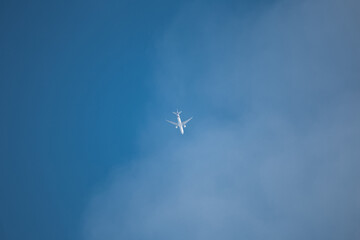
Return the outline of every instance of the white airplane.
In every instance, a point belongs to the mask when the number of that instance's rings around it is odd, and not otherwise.
[[[192,117],[187,120],[183,122],[181,122],[180,113],[181,115],[182,111],[179,112],[177,109],[177,112],[173,112],[177,117],[177,123],[167,120],[166,121],[172,124],[177,128],[179,127],[181,134],[184,134],[184,129],[182,128],[185,128],[187,123],[192,119]]]

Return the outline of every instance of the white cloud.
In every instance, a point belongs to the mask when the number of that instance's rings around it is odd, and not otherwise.
[[[157,79],[159,102],[181,104],[198,113],[186,135],[172,139],[157,127],[158,119],[149,120],[147,133],[140,142],[144,149],[153,148],[146,157],[132,162],[132,166],[121,166],[110,179],[105,188],[95,195],[88,207],[85,225],[85,235],[88,240],[105,239],[301,239],[307,238],[336,239],[356,239],[360,237],[358,226],[360,211],[359,171],[360,143],[359,77],[360,35],[357,29],[359,4],[355,1],[299,1],[295,3],[278,3],[244,16],[200,4],[191,5],[179,15],[159,46],[160,64]],[[152,111],[153,118],[158,112]]]

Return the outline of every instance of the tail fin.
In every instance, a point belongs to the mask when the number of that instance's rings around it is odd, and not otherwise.
[[[182,112],[181,110],[180,113],[177,109],[177,112],[173,112],[173,114],[176,114],[174,115],[179,116]]]

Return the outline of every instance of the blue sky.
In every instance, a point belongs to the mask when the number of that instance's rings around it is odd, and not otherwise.
[[[151,101],[151,77],[153,61],[151,57],[154,53],[154,41],[167,25],[167,20],[179,9],[179,4],[162,2],[124,2],[114,1],[106,4],[95,1],[71,1],[64,3],[58,3],[45,1],[25,2],[2,1],[1,6],[1,79],[0,83],[1,107],[1,208],[0,233],[1,239],[76,239],[80,237],[79,230],[82,226],[82,215],[92,191],[96,185],[102,182],[113,167],[127,161],[136,154],[135,140],[139,131],[147,102]]]
[[[5,239],[244,239],[355,239],[360,237],[358,226],[360,221],[359,162],[360,125],[359,96],[360,59],[359,4],[356,0],[300,1],[126,1],[80,1],[53,3],[44,1],[26,2],[1,2],[0,7],[1,40],[0,71],[0,238]],[[194,116],[183,136],[164,120],[173,118],[172,111],[182,109],[184,118]]]

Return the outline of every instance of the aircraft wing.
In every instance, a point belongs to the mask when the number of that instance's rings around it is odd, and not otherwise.
[[[182,123],[184,125],[188,123],[193,117],[190,118]]]
[[[166,121],[176,126],[178,126],[178,124],[174,122],[167,120]]]

